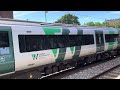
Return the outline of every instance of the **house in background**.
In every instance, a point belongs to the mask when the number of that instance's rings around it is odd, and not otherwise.
[[[106,20],[108,26],[113,26],[119,22],[120,22],[120,19],[112,19],[110,20]]]

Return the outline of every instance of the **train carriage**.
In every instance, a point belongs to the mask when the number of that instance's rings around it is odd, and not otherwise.
[[[47,24],[43,25],[41,24],[43,23],[18,20],[5,19],[1,19],[0,22],[0,76],[4,76],[9,75],[7,76],[16,78],[19,74],[16,74],[20,72],[20,76],[21,75],[24,75],[27,79],[27,75],[29,76],[32,71],[37,71],[37,75],[34,76],[38,76],[43,72],[47,74],[60,70],[61,65],[63,69],[67,68],[68,64],[70,67],[75,66],[80,63],[90,63],[94,61],[105,57],[106,58],[110,57],[111,55],[115,55],[120,53],[119,50],[119,29],[112,28],[92,27],[86,27],[78,26],[70,25],[72,26],[61,25]]]

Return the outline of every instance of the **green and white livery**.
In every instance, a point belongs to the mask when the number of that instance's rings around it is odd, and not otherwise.
[[[118,42],[119,31],[120,30],[111,28],[85,27],[76,27],[58,26],[54,26],[40,25],[40,23],[30,22],[25,22],[14,20],[1,19],[0,22],[0,70],[0,74],[1,76],[9,73],[14,73],[18,71],[29,69],[35,67],[46,65],[53,63],[63,62],[63,61],[75,59],[89,55],[107,51],[112,50],[118,48],[119,44],[118,46],[119,40]],[[63,41],[64,44],[68,44],[68,47],[64,47],[58,43],[53,45],[54,46],[48,45],[48,42],[52,44],[52,39],[55,43],[55,40],[53,40],[55,38],[50,38],[50,39],[47,37],[54,37],[57,38],[62,37],[61,39],[57,39],[57,41],[56,42]],[[106,41],[107,38],[111,36],[108,35],[113,35],[114,38],[115,39],[109,42]],[[65,41],[64,39],[68,38],[68,36],[71,41],[64,42]],[[47,48],[50,47],[58,47],[54,45],[57,45],[60,47],[56,48]],[[36,47],[40,47],[37,51]],[[42,42],[45,43],[42,47]],[[31,37],[35,38],[37,39],[31,39],[33,38]],[[50,40],[46,41],[44,41],[48,39]],[[27,44],[32,43],[29,45]],[[5,42],[9,41],[8,42],[8,43]],[[75,37],[77,36],[78,38]],[[73,39],[74,38],[75,38],[77,39]],[[40,42],[38,41],[41,40]],[[44,47],[45,49],[42,48]]]

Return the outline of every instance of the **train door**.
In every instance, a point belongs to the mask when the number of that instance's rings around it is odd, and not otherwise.
[[[120,28],[118,31],[118,48],[120,48]]]
[[[96,43],[96,52],[99,52],[104,51],[104,40],[103,31],[97,30],[95,30]]]
[[[10,27],[2,26],[0,26],[0,76],[3,74],[14,72],[15,68],[14,57],[13,50],[12,35],[12,31]]]

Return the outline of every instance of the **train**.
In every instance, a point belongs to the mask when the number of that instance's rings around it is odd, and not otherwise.
[[[31,78],[38,78],[42,76],[42,74],[48,75],[49,74],[54,73],[67,68],[74,67],[75,67],[82,64],[92,63],[92,62],[100,60],[104,60],[115,55],[119,55],[120,53],[120,29],[117,28],[99,27],[82,26],[67,24],[46,23],[31,21],[20,20],[10,19],[0,19],[0,78]]]

